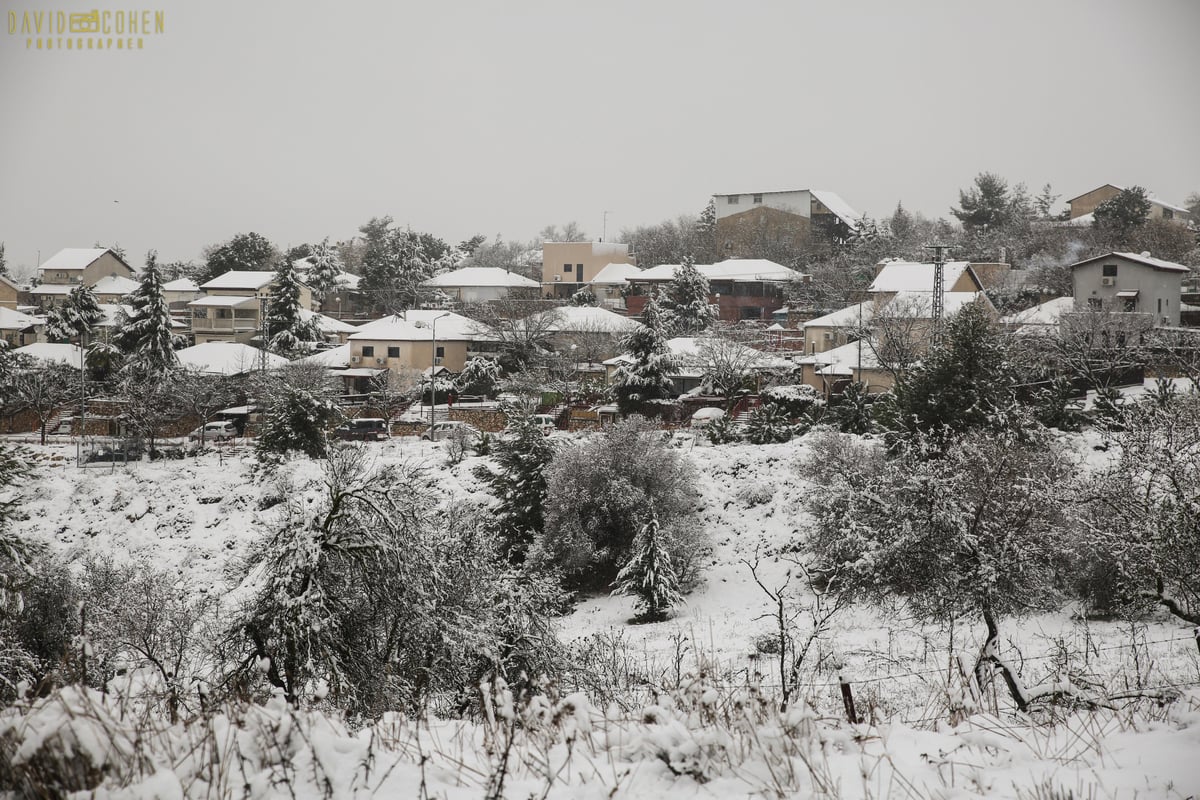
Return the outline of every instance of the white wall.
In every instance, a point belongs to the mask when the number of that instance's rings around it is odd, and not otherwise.
[[[754,194],[739,194],[737,204],[729,205],[729,196],[716,196],[714,200],[717,220],[764,206],[809,218],[811,214],[811,194],[806,190],[786,192],[772,192],[762,193],[762,203],[753,203]]]

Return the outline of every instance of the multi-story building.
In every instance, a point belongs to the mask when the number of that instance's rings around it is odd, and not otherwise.
[[[543,247],[542,278],[542,292],[544,296],[557,299],[566,299],[582,289],[610,264],[636,264],[635,258],[629,251],[629,245],[620,243],[598,242],[544,242]]]
[[[192,310],[191,325],[196,344],[213,341],[249,343],[259,334],[266,303],[272,294],[275,273],[267,271],[229,271],[201,285],[204,295],[186,304]],[[312,310],[312,296],[310,288],[300,283],[300,303],[302,308]]]
[[[56,306],[78,285],[94,286],[106,278],[133,279],[134,271],[124,260],[110,249],[102,248],[65,248],[54,255],[39,267],[39,284],[32,289],[30,293],[34,302],[43,310]]]
[[[844,240],[853,232],[862,216],[834,192],[814,189],[722,194],[714,195],[716,248],[718,253],[728,258],[768,258],[779,252],[802,250],[809,239],[818,231],[832,241]]]
[[[1147,254],[1113,252],[1085,260],[1071,265],[1074,300],[1076,311],[1108,311],[1141,315],[1146,318],[1147,326],[1178,326],[1180,322],[1182,280],[1191,274],[1191,268],[1176,263],[1154,258]]]

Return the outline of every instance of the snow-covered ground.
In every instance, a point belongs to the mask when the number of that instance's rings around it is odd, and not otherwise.
[[[878,725],[858,732],[826,726],[836,744],[817,748],[836,761],[839,786],[855,785],[852,795],[885,796],[893,791],[878,781],[901,781],[921,772],[919,795],[958,796],[957,791],[1008,797],[1016,775],[1027,785],[1059,769],[1068,788],[1121,787],[1140,796],[1188,796],[1200,791],[1200,770],[1184,755],[1200,752],[1200,722],[1193,694],[1166,723],[1115,722],[1100,730],[1102,742],[1071,763],[1053,755],[1067,746],[1051,731],[1031,733],[1010,722],[973,722],[1003,729],[986,735],[943,730],[947,707],[962,684],[954,654],[974,654],[981,632],[967,623],[941,627],[906,618],[899,603],[896,607],[850,607],[835,614],[807,657],[800,691],[826,721],[841,716],[840,675],[853,686],[860,714]],[[634,607],[629,597],[585,597],[561,623],[561,637],[578,649],[605,653],[630,674],[626,710],[652,704],[656,689],[690,674],[723,699],[754,685],[772,689],[781,681],[770,641],[776,606],[751,573],[752,564],[766,588],[784,594],[786,614],[794,614],[801,638],[807,635],[813,598],[789,558],[804,526],[807,485],[795,468],[807,449],[801,440],[787,444],[711,446],[701,441],[684,441],[681,448],[700,474],[701,517],[714,546],[703,583],[667,623],[628,625]],[[271,473],[260,468],[250,450],[235,446],[184,460],[78,469],[72,445],[31,447],[37,470],[18,512],[20,528],[64,553],[144,560],[175,573],[197,591],[236,597],[232,569],[279,513],[282,498],[314,503],[320,490],[320,465],[300,458]],[[1030,684],[1065,678],[1112,687],[1117,680],[1133,688],[1172,686],[1186,688],[1200,684],[1200,660],[1191,630],[1165,619],[1136,624],[1079,620],[1066,610],[1005,622],[1006,648]],[[643,761],[609,747],[612,729],[592,758],[626,777],[556,784],[552,797],[606,796],[616,784],[626,796],[657,797],[682,781],[660,757]],[[430,485],[452,503],[489,501],[471,472],[476,458],[448,467],[442,447],[407,437],[370,445],[381,463],[400,459],[428,465]],[[743,795],[753,790],[739,767],[703,789],[693,781],[687,794]],[[946,763],[984,771],[979,781],[946,781]],[[1073,440],[1080,457],[1092,461],[1105,457],[1087,437]],[[478,797],[478,789],[453,789],[454,780],[443,775],[442,796]],[[397,790],[416,774],[406,761],[390,779]],[[535,781],[517,779],[511,797],[540,793]],[[1003,699],[982,698],[981,707],[1007,713]],[[864,778],[855,772],[868,761],[881,771]],[[760,763],[749,771],[765,782]]]

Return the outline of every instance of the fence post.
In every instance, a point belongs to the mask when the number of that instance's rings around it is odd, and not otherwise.
[[[838,677],[844,707],[847,719],[852,724],[859,724],[859,719],[855,707],[851,686],[848,680],[840,673]]]

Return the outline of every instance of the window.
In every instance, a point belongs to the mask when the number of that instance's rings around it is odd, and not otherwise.
[[[745,306],[740,309],[740,319],[745,320],[756,320],[762,318],[762,307]]]
[[[1117,277],[1118,264],[1104,264],[1102,268],[1102,277]]]
[[[563,267],[563,272],[567,273],[572,272],[573,268],[572,264],[568,263],[566,263]]]
[[[444,358],[445,352],[444,347],[438,346],[435,350],[435,358]]]
[[[387,358],[400,358],[400,348],[397,346],[389,346],[387,349]]]
[[[1098,311],[1102,310],[1102,300],[1096,297],[1088,298],[1088,303],[1089,309],[1094,311]]]
[[[753,194],[753,204],[761,204],[763,201],[763,194]]]
[[[727,205],[734,205],[738,204],[739,200],[739,196],[733,195],[727,197]]]
[[[1160,315],[1162,313],[1163,309],[1163,300],[1162,298],[1158,298],[1157,304],[1158,312]]]
[[[362,357],[374,357],[374,346],[362,346]]]
[[[1123,310],[1126,312],[1135,312],[1137,307],[1137,297],[1124,297]]]

